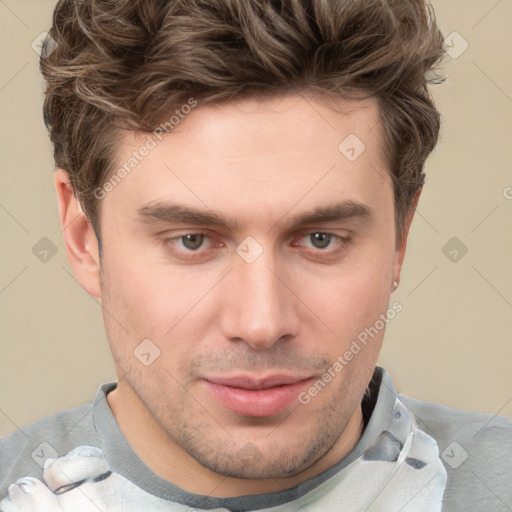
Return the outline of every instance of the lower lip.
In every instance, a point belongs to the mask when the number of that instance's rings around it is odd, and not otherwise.
[[[302,389],[306,387],[313,379],[308,379],[294,383],[260,390],[251,390],[227,386],[205,381],[211,394],[227,408],[238,414],[243,415],[257,417],[261,417],[277,415],[288,407],[296,400]]]

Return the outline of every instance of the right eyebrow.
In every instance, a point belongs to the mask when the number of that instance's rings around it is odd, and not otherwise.
[[[165,222],[169,223],[176,222],[197,225],[201,225],[221,227],[231,230],[235,229],[237,224],[236,221],[231,221],[213,212],[206,210],[192,208],[178,203],[166,202],[151,202],[142,207],[137,210],[137,220],[147,223],[156,222]]]

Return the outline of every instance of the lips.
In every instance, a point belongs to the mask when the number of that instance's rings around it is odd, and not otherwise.
[[[271,375],[259,378],[245,375],[240,376],[209,378],[204,380],[209,393],[223,406],[240,415],[257,417],[274,416],[288,408],[296,401],[299,393],[314,379],[310,377],[282,375]]]

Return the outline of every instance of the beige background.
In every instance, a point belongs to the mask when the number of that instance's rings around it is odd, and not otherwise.
[[[448,58],[445,67],[449,80],[432,91],[444,118],[439,146],[428,162],[428,179],[413,226],[401,286],[391,300],[399,300],[405,308],[388,327],[380,363],[390,371],[399,391],[420,399],[512,417],[512,202],[503,191],[512,186],[511,146],[512,142],[512,3],[507,0],[474,1],[435,0],[434,5],[445,37],[456,30],[470,46],[458,59]],[[38,57],[30,43],[49,26],[54,1],[0,0],[1,67],[0,72],[0,155],[1,169],[0,222],[2,231],[0,293],[1,308],[0,435],[46,415],[91,400],[99,384],[115,378],[98,304],[82,290],[72,276],[64,251],[52,181],[52,152],[41,118],[41,81],[37,68]],[[45,236],[57,246],[57,254],[43,264],[31,250]],[[455,236],[469,249],[455,264],[442,251],[444,245]],[[455,51],[463,47],[452,37]]]

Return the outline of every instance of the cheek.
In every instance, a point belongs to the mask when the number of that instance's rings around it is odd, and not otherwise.
[[[135,239],[129,239],[111,234],[109,239],[105,241],[103,265],[106,285],[110,288],[110,299],[115,301],[115,306],[126,311],[132,320],[144,320],[143,324],[159,320],[164,321],[166,317],[174,312],[179,302],[187,299],[188,288],[183,285],[183,279],[178,275],[170,276],[165,266],[148,256],[150,252],[154,252],[154,248],[144,247],[138,247]],[[169,322],[173,321],[171,315]]]
[[[201,340],[206,337],[206,330],[214,328],[216,315],[213,301],[215,294],[209,292],[217,279],[213,276],[200,276],[185,267],[174,269],[161,263],[152,265],[141,252],[134,257],[125,258],[123,254],[106,254],[104,265],[103,291],[105,296],[104,307],[124,326],[126,330],[120,328],[117,322],[105,315],[105,324],[110,326],[109,337],[116,342],[117,348],[129,356],[142,340],[149,339],[161,350],[160,359],[169,368],[177,366],[190,355],[191,347],[197,347]],[[126,343],[127,331],[129,332],[130,343]]]
[[[302,287],[304,300],[325,324],[326,331],[334,331],[337,337],[346,340],[350,337],[356,336],[362,330],[373,325],[382,313],[387,312],[390,295],[390,284],[392,277],[393,259],[394,253],[389,243],[383,243],[382,246],[389,246],[386,250],[377,247],[377,243],[372,249],[358,250],[340,266],[336,267],[326,268],[321,275],[316,274],[315,279],[307,279]]]

